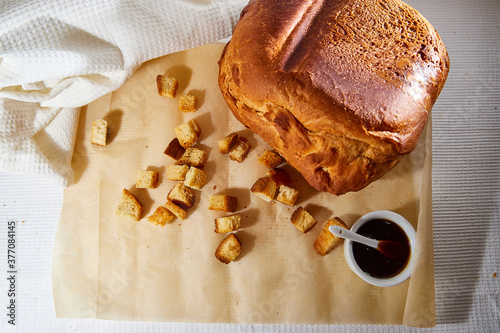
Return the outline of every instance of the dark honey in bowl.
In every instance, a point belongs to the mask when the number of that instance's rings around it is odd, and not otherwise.
[[[366,273],[376,278],[389,278],[394,276],[401,272],[406,266],[410,257],[410,243],[406,234],[400,226],[390,220],[384,219],[374,219],[367,222],[357,229],[357,233],[367,237],[381,241],[395,241],[402,245],[397,247],[400,254],[392,258],[383,254],[378,250],[356,242],[352,242],[352,247],[354,258],[359,267]]]

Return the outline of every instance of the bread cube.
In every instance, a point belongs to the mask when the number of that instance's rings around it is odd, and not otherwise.
[[[223,263],[228,264],[234,260],[241,252],[241,247],[242,249],[241,243],[235,234],[231,233],[221,241],[216,250],[215,255],[216,258]]]
[[[189,170],[189,165],[184,165],[174,164],[169,166],[168,165],[166,175],[169,180],[178,181],[184,181],[187,173]]]
[[[304,234],[310,231],[317,223],[316,219],[307,211],[303,208],[299,206],[292,214],[291,219],[291,223],[299,230]]]
[[[241,224],[241,215],[237,214],[236,215],[228,216],[215,219],[215,233],[226,233],[235,231],[239,229]]]
[[[165,75],[157,75],[156,80],[157,85],[158,93],[161,96],[172,98],[174,98],[176,94],[178,87],[178,80],[173,77],[172,77]]]
[[[229,153],[229,158],[240,163],[243,161],[248,154],[251,147],[251,146],[247,139],[240,137],[239,136],[237,141],[230,150]]]
[[[163,227],[166,223],[171,222],[175,217],[176,216],[165,207],[163,206],[159,206],[152,215],[148,216],[147,219],[150,223]]]
[[[293,180],[286,170],[281,168],[277,168],[269,170],[267,174],[279,185],[284,185],[289,186],[293,184]]]
[[[95,120],[92,122],[91,139],[91,143],[95,145],[102,146],[106,146],[107,142],[107,128],[108,124],[106,120],[102,119],[97,119],[99,120]]]
[[[195,167],[190,167],[185,177],[184,184],[186,186],[195,189],[200,190],[205,184],[207,180],[206,173],[202,170]]]
[[[127,189],[123,189],[121,199],[115,213],[118,215],[121,215],[130,218],[131,220],[138,221],[143,211],[143,206],[135,196]]]
[[[271,177],[266,176],[260,178],[255,182],[251,188],[251,192],[253,193],[260,198],[266,201],[267,202],[269,202],[274,199],[278,187],[277,186],[276,182],[274,182],[271,178]]]
[[[319,255],[324,256],[332,250],[342,243],[343,239],[333,234],[328,230],[331,225],[337,225],[347,229],[349,228],[345,224],[340,218],[336,217],[326,221],[321,232],[317,238],[314,243],[314,249]]]
[[[277,152],[268,150],[265,150],[263,154],[262,155],[258,157],[257,161],[264,165],[269,169],[273,169],[277,167],[281,164],[283,163],[283,159]]]
[[[230,134],[224,138],[218,141],[219,151],[223,154],[227,154],[238,140],[238,136],[236,133],[232,133]]]
[[[183,209],[177,205],[170,201],[167,201],[164,206],[167,209],[178,218],[181,220],[185,220],[187,218],[187,214],[186,210]]]
[[[136,188],[143,188],[154,189],[158,187],[159,177],[159,172],[157,171],[140,170],[138,174],[138,178],[136,184]]]
[[[196,100],[195,96],[191,95],[181,95],[179,99],[179,110],[184,113],[195,112],[196,110]]]
[[[195,119],[194,119],[180,125],[175,128],[176,135],[178,139],[180,144],[183,148],[187,148],[193,146],[197,142],[199,137],[201,133],[201,129],[199,125]]]
[[[282,203],[290,206],[294,206],[299,196],[299,191],[293,188],[289,187],[285,185],[280,185],[278,190],[278,194],[276,200]]]
[[[186,149],[181,146],[178,138],[174,138],[169,144],[163,153],[170,157],[176,160],[179,160],[184,153]]]
[[[209,205],[208,209],[211,210],[227,212],[235,212],[237,207],[237,198],[232,196],[226,195],[211,195],[209,198]]]
[[[186,150],[179,160],[178,159],[178,164],[188,165],[189,166],[199,168],[203,168],[203,167],[205,163],[208,158],[208,154],[203,150],[198,148],[192,147],[190,147],[186,149]]]
[[[196,198],[195,193],[188,187],[184,186],[182,182],[180,182],[175,185],[167,195],[167,199],[175,204],[185,210],[193,206]]]

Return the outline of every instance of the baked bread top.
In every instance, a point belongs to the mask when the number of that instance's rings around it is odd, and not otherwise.
[[[389,171],[406,154],[414,149],[426,123],[430,111],[445,83],[449,68],[449,59],[444,45],[438,34],[428,21],[413,8],[397,0],[277,0],[251,0],[242,13],[231,40],[226,46],[219,62],[219,84],[223,95],[234,115],[275,149],[317,189],[339,195],[347,192],[360,190]]]

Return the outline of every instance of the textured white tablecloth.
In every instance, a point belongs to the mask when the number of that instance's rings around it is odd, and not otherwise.
[[[433,110],[433,199],[437,326],[423,331],[440,332],[500,332],[500,281],[496,274],[500,273],[500,112],[500,2],[493,0],[470,1],[466,0],[413,0],[408,2],[422,13],[436,28],[446,44],[451,59],[451,71],[446,85]],[[55,318],[51,288],[51,255],[62,199],[62,187],[49,180],[37,177],[0,173],[0,256],[7,258],[7,221],[17,220],[16,234],[17,296],[16,327],[7,324],[7,270],[5,258],[0,264],[0,332],[220,332],[256,332],[261,331],[284,332],[415,332],[422,329],[385,326],[289,326],[285,325],[253,326],[242,325],[118,322],[95,320],[68,320]]]

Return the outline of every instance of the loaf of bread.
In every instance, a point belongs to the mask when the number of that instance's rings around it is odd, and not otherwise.
[[[226,46],[219,62],[219,85],[225,100],[236,117],[271,146],[315,188],[338,195],[359,190],[385,174],[414,149],[427,121],[430,111],[445,83],[449,68],[449,59],[444,45],[437,32],[419,12],[399,0],[344,0],[340,1],[300,0],[251,0],[244,9],[230,41]]]

